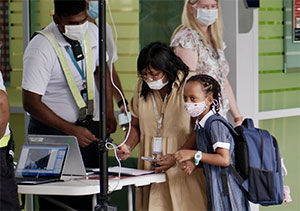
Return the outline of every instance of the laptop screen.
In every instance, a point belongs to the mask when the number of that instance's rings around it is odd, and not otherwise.
[[[17,177],[29,176],[40,177],[59,177],[61,174],[68,147],[67,146],[49,145],[28,145],[24,144],[22,148],[16,172]]]
[[[44,145],[42,144],[51,145],[51,144],[58,145],[68,145],[68,151],[66,157],[65,164],[63,170],[62,175],[67,176],[71,175],[78,176],[85,176],[86,172],[84,164],[78,143],[77,139],[75,136],[55,135],[37,135],[29,134],[26,140],[26,144],[31,144]]]

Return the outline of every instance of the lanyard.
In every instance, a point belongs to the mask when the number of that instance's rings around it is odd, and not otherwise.
[[[157,136],[160,136],[160,130],[162,126],[163,114],[164,113],[163,108],[165,107],[164,105],[168,96],[168,95],[167,93],[163,101],[163,104],[164,102],[161,112],[161,114],[158,113],[157,105],[155,100],[154,93],[152,93],[152,99],[154,108],[154,112],[156,117],[157,123]]]
[[[84,69],[83,64],[84,63],[83,60],[85,59],[81,60],[81,64],[82,68],[80,68],[71,50],[69,49],[71,48],[67,48],[66,50],[70,57],[77,70],[81,76],[83,81],[86,81],[86,78]]]
[[[55,36],[52,32],[47,30],[43,30],[38,32],[46,37],[49,41],[53,47],[57,55],[61,65],[67,82],[74,99],[79,109],[79,121],[85,119],[86,115],[93,115],[94,86],[93,84],[94,80],[93,75],[93,63],[91,51],[91,46],[90,39],[88,33],[86,33],[83,41],[86,70],[86,82],[82,85],[87,85],[88,100],[87,104],[83,99],[72,73],[67,61],[65,58],[61,48]],[[84,73],[80,75],[85,79]],[[73,60],[77,63],[75,59]],[[79,68],[78,64],[77,65]]]

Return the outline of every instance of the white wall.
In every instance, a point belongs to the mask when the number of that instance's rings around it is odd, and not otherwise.
[[[222,0],[222,7],[224,27],[224,40],[227,46],[225,54],[230,67],[230,73],[228,77],[236,97],[239,109],[244,117],[251,117],[258,126],[257,114],[258,112],[258,9],[246,9],[243,0]]]
[[[243,117],[252,117],[257,127],[258,125],[258,51],[258,9],[246,9],[243,0],[222,0],[222,7],[224,26],[224,40],[227,46],[225,54],[230,67],[230,73],[228,77],[236,97],[237,103]],[[259,211],[259,206],[251,203],[251,211]]]

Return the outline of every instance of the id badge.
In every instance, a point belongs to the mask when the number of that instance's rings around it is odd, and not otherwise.
[[[162,154],[162,137],[153,137],[153,154]]]
[[[86,104],[88,102],[88,98],[87,89],[82,89],[81,92],[80,91],[82,97]]]

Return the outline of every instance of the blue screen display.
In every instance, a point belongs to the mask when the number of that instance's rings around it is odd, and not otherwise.
[[[67,151],[67,146],[59,146],[37,145],[23,145],[16,173],[17,176],[31,176],[42,177],[55,175],[59,176],[61,173],[66,155]]]

